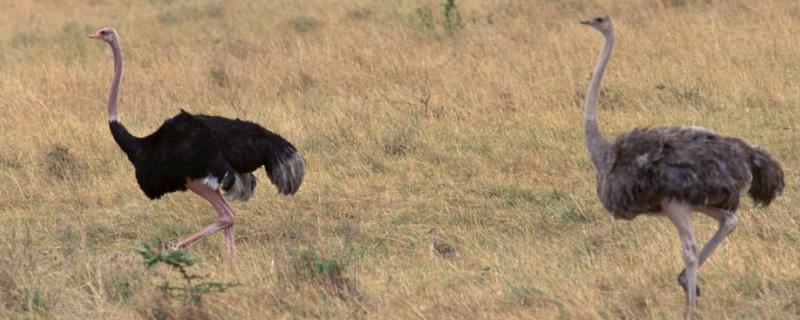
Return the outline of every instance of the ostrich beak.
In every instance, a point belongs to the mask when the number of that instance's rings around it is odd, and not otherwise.
[[[96,39],[100,38],[101,37],[98,31],[97,33],[96,33],[89,35],[89,38]]]
[[[591,24],[591,20],[587,19],[588,20],[582,20],[581,19],[580,24],[589,25]]]

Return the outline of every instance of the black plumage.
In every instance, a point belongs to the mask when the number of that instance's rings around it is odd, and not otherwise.
[[[207,115],[193,115],[182,110],[178,115],[165,121],[156,131],[146,137],[138,138],[129,133],[119,120],[118,104],[123,67],[123,57],[119,34],[113,28],[105,27],[89,36],[107,42],[111,47],[114,60],[114,75],[108,97],[107,109],[110,129],[114,139],[134,166],[138,184],[148,198],[157,199],[170,192],[190,190],[207,200],[219,215],[216,221],[178,242],[175,247],[179,249],[185,249],[220,230],[224,230],[228,258],[233,261],[235,246],[233,227],[234,213],[225,200],[248,200],[255,189],[256,179],[252,172],[263,165],[270,180],[277,188],[279,193],[289,195],[298,191],[304,176],[304,159],[294,146],[282,137],[252,122]],[[225,191],[224,197],[218,190]]]
[[[302,183],[303,175],[303,159],[294,146],[283,138],[254,123],[237,119],[233,120],[217,116],[193,115],[182,110],[179,114],[163,123],[154,133],[142,138],[133,137],[120,122],[110,121],[111,132],[115,140],[126,154],[135,168],[137,181],[143,192],[151,199],[159,198],[169,192],[186,190],[187,178],[196,179],[214,177],[224,190],[230,188],[232,179],[237,174],[249,173],[264,165],[268,175],[281,194],[294,194]]]
[[[597,192],[604,207],[618,218],[631,219],[640,214],[662,212],[661,203],[663,199],[678,200],[698,208],[711,207],[734,211],[738,208],[740,196],[747,191],[757,203],[768,205],[783,188],[783,173],[778,162],[763,150],[749,145],[740,139],[718,135],[704,128],[672,126],[668,127],[634,129],[618,137],[611,145],[610,168],[598,171]]]
[[[299,189],[304,173],[304,161],[293,145],[280,136],[267,130],[261,126],[255,123],[238,119],[233,120],[217,116],[197,115],[193,117],[209,128],[219,144],[224,158],[239,173],[251,172],[263,165],[270,180],[277,188],[280,193],[288,195],[293,194]]]

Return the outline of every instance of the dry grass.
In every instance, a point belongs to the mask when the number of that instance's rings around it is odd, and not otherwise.
[[[698,315],[704,318],[800,318],[800,197],[796,183],[800,169],[800,41],[800,2],[771,0],[457,1],[462,28],[444,29],[443,1],[186,1],[46,0],[7,2],[0,13],[0,240],[0,318],[149,318],[158,307],[177,319],[187,314],[158,300],[155,277],[147,272],[132,248],[145,241],[162,247],[213,220],[214,212],[200,198],[177,193],[157,202],[148,201],[138,189],[130,165],[111,138],[105,121],[104,98],[113,72],[108,46],[85,37],[104,24],[120,29],[127,61],[120,108],[123,119],[134,134],[146,134],[180,109],[250,119],[286,136],[304,152],[308,166],[304,185],[295,197],[279,197],[264,183],[250,203],[236,204],[239,259],[235,269],[225,268],[223,241],[218,235],[192,249],[201,270],[221,281],[239,281],[244,285],[207,298],[203,316],[210,318],[372,318],[376,319],[623,318],[679,318],[684,296],[674,279],[681,266],[676,232],[666,219],[640,218],[632,222],[613,221],[595,199],[593,173],[582,143],[581,101],[601,39],[597,33],[576,23],[578,19],[603,11],[615,18],[618,42],[606,79],[600,115],[604,131],[614,134],[637,126],[672,124],[700,125],[765,146],[784,162],[788,188],[769,210],[753,208],[748,200],[740,211],[740,226],[701,270],[702,295]],[[438,239],[454,247],[453,256],[440,256],[431,244],[430,228],[439,229]],[[698,237],[705,240],[715,227],[708,218],[697,218]]]

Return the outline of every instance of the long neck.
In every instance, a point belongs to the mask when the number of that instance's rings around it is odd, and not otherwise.
[[[121,46],[117,38],[111,45],[114,61],[114,76],[108,97],[108,103],[107,107],[109,124],[112,135],[115,141],[126,154],[132,162],[137,157],[141,149],[141,139],[130,134],[120,121],[118,110],[118,105],[119,89],[122,75],[123,61]]]
[[[614,40],[613,32],[604,33],[604,45],[598,58],[590,84],[586,98],[585,114],[584,123],[586,145],[591,157],[592,162],[597,170],[602,170],[607,169],[609,162],[610,145],[603,136],[599,128],[597,120],[597,108],[600,88],[602,79],[611,54]]]
[[[118,112],[118,105],[119,89],[121,81],[123,68],[123,59],[121,47],[119,40],[117,39],[111,43],[114,61],[114,76],[108,96],[108,103],[107,107],[108,115],[108,119],[110,122],[115,121],[119,122],[120,120]]]

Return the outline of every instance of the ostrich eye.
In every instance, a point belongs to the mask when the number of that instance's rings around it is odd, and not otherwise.
[[[605,20],[603,18],[596,18],[596,21],[601,23]]]
[[[108,34],[108,32],[104,30],[99,33],[104,36]]]

